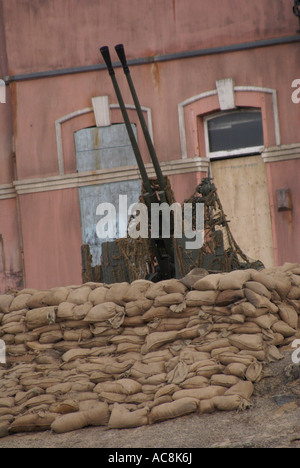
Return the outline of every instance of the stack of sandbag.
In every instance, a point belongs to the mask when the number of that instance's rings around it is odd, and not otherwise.
[[[95,283],[66,287],[59,287],[44,291],[30,289],[9,292],[0,297],[0,338],[6,345],[6,364],[0,364],[0,437],[15,432],[51,430],[61,433],[93,425],[103,425],[113,428],[138,427],[197,412],[201,414],[217,411],[241,410],[250,406],[255,385],[263,376],[263,366],[267,363],[281,358],[280,348],[288,346],[299,336],[300,286],[300,265],[286,264],[279,268],[260,270],[242,270],[216,274],[194,271],[181,280],[171,279],[154,284],[145,280],[110,285]]]

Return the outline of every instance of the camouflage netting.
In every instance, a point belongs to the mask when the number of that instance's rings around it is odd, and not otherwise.
[[[193,413],[203,413],[226,410],[244,410],[252,404],[251,398],[256,384],[264,375],[264,369],[267,363],[282,358],[280,349],[288,347],[299,337],[300,289],[300,264],[286,264],[279,268],[258,271],[253,269],[239,270],[228,273],[210,274],[201,269],[197,269],[181,280],[172,279],[155,284],[145,280],[109,285],[90,282],[79,286],[60,287],[45,291],[31,290],[11,291],[0,297],[0,337],[6,345],[6,364],[0,364],[0,436],[19,432],[49,430],[62,433],[88,426],[106,426],[110,428],[138,427]]]

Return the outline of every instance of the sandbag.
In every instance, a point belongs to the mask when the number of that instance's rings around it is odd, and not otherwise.
[[[90,293],[91,293],[91,288],[88,286],[81,286],[81,287],[71,290],[68,296],[67,301],[73,303],[77,305],[80,305],[85,303],[88,302],[88,298]]]
[[[251,274],[251,279],[256,282],[258,282],[265,286],[269,291],[273,291],[271,290],[275,289],[275,282],[272,276],[266,274],[262,271],[260,272],[256,271],[252,271]]]
[[[248,281],[245,283],[245,287],[251,290],[257,294],[267,297],[270,301],[272,295],[271,293],[262,283],[254,281]]]
[[[166,403],[155,407],[151,410],[149,417],[149,423],[152,424],[157,423],[162,421],[179,417],[195,412],[198,408],[199,402],[196,398],[182,398],[170,403]]]
[[[127,317],[133,317],[143,315],[146,311],[150,309],[153,304],[153,300],[151,300],[144,298],[145,299],[141,299],[134,301],[126,303],[125,308],[125,312]]]
[[[263,348],[263,340],[261,336],[249,334],[235,334],[228,337],[229,342],[234,346],[235,346],[240,349],[253,350],[259,350]]]
[[[180,390],[174,393],[173,395],[173,399],[175,400],[179,400],[179,399],[188,397],[189,398],[194,398],[200,400],[204,400],[209,399],[215,396],[223,395],[227,389],[223,386],[213,386],[211,385],[209,386],[197,389],[186,389]]]
[[[108,392],[119,393],[125,395],[130,395],[141,392],[142,388],[142,385],[138,382],[132,379],[124,378],[125,379],[120,379],[116,381],[100,383],[102,384],[98,385],[97,386],[97,392],[101,393],[101,391]]]
[[[226,366],[223,372],[226,375],[231,375],[236,376],[240,378],[244,378],[247,368],[246,364],[233,362]]]
[[[160,281],[160,285],[164,291],[168,294],[175,293],[179,293],[183,294],[186,292],[187,288],[181,281],[173,278],[171,279]]]
[[[229,388],[239,382],[239,377],[232,375],[218,374],[216,374],[212,376],[210,381],[210,385],[217,386],[223,386]]]
[[[154,307],[169,307],[172,305],[177,304],[181,304],[184,300],[184,298],[183,294],[179,293],[170,293],[172,294],[168,294],[161,296],[157,296],[154,301]]]
[[[254,390],[254,386],[252,382],[248,381],[240,381],[225,392],[224,396],[231,395],[239,395],[243,398],[247,400],[249,400]]]
[[[215,303],[218,306],[226,306],[240,300],[244,298],[244,290],[240,289],[227,289],[229,290],[224,290],[220,292],[217,296]]]
[[[188,307],[195,307],[205,305],[212,305],[215,303],[218,293],[218,292],[214,290],[211,290],[207,291],[191,291],[186,294],[186,302]]]
[[[27,326],[30,330],[50,324],[54,324],[56,320],[56,314],[57,308],[54,306],[51,306],[47,307],[33,309],[28,311],[26,315],[26,322]]]
[[[245,296],[249,302],[253,304],[256,308],[265,308],[272,313],[276,313],[278,311],[278,307],[273,303],[266,297],[256,293],[250,289],[246,288],[244,290]]]
[[[112,302],[117,304],[121,306],[125,306],[126,302],[124,298],[125,298],[126,294],[130,287],[129,283],[125,282],[120,283],[112,284],[107,291],[105,299],[106,299],[106,302]]]
[[[296,330],[292,328],[285,322],[281,320],[279,320],[273,324],[271,328],[275,333],[279,333],[285,337],[285,338],[288,337],[292,336],[295,334]]]
[[[234,394],[235,395],[231,395],[217,396],[212,398],[211,403],[216,410],[221,411],[230,411],[242,409],[243,399],[240,395]]]
[[[149,409],[145,408],[134,411],[129,411],[122,405],[115,403],[112,410],[110,418],[108,424],[108,428],[112,429],[133,428],[142,426],[148,424],[148,415]]]
[[[89,311],[84,319],[84,321],[91,322],[102,322],[111,319],[118,313],[124,313],[124,308],[112,302],[106,302],[95,306]]]
[[[106,295],[108,291],[108,288],[103,286],[99,286],[101,287],[96,288],[90,292],[88,299],[88,301],[92,303],[94,306],[97,305],[107,302],[106,299]]]
[[[158,349],[165,344],[176,340],[177,336],[177,331],[170,331],[168,332],[154,332],[150,334],[146,337],[145,344],[142,349],[142,353],[145,354]]]
[[[32,432],[38,432],[48,430],[50,430],[52,424],[56,417],[57,416],[50,412],[43,414],[29,414],[17,417],[9,427],[8,429],[9,433]]]
[[[93,426],[100,426],[107,425],[109,418],[109,412],[107,403],[99,402],[92,410],[86,411],[80,411],[60,416],[53,421],[51,425],[52,430],[57,433],[64,433],[80,429],[84,427]]]
[[[248,270],[234,270],[220,277],[218,288],[220,291],[229,290],[237,290],[242,289],[243,285],[249,280],[251,276],[251,272]]]
[[[290,327],[296,330],[298,326],[298,315],[296,311],[293,307],[286,304],[282,305],[279,305],[279,314],[281,319]]]
[[[147,297],[146,293],[149,287],[154,284],[150,281],[141,279],[140,280],[136,280],[131,283],[124,297],[124,301],[126,302],[130,302],[135,301],[141,299],[146,296]],[[150,299],[154,299],[152,298],[150,297]]]
[[[14,300],[14,296],[10,295],[0,295],[0,312],[5,314],[9,312],[10,310],[10,306],[13,300]]]
[[[263,368],[261,363],[256,361],[256,362],[251,363],[248,367],[245,374],[246,379],[251,382],[256,383],[260,381],[262,377],[262,374]]]
[[[70,293],[70,289],[63,287],[58,287],[50,290],[43,298],[43,303],[48,306],[57,306],[61,303],[67,301],[67,299]]]
[[[199,291],[213,290],[217,290],[219,285],[219,283],[220,279],[222,275],[221,273],[219,274],[211,274],[204,277],[200,279],[193,284],[193,289],[195,289]]]
[[[179,386],[183,389],[194,389],[207,387],[209,384],[209,379],[205,377],[196,375],[198,376],[196,376],[188,378],[183,382]]]
[[[16,296],[11,303],[9,309],[10,312],[20,310],[27,308],[27,300],[31,298],[31,294],[20,294]]]

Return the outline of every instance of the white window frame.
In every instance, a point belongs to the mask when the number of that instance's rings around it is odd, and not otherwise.
[[[213,119],[224,115],[235,114],[239,112],[245,111],[250,112],[256,112],[257,109],[246,108],[243,108],[231,111],[219,112],[205,116],[203,117],[204,123],[205,144],[206,152],[206,156],[211,159],[214,159],[222,157],[232,157],[240,155],[248,155],[260,153],[264,150],[264,145],[249,147],[244,147],[232,150],[225,150],[213,152],[210,151],[209,141],[208,122]]]

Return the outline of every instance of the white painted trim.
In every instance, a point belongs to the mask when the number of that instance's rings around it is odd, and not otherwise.
[[[4,184],[0,185],[0,200],[15,198],[16,198],[16,192],[14,187],[13,184]]]
[[[61,128],[62,124],[74,118],[93,112],[93,107],[90,107],[78,110],[61,117],[55,121],[56,136],[57,150],[58,166],[59,170],[59,175],[62,176],[65,174],[64,169],[64,159],[62,137],[62,132]],[[142,110],[147,114],[148,126],[149,134],[153,142],[153,135],[152,114],[151,109],[147,107],[141,106]],[[117,104],[110,104],[110,109],[118,109],[121,107]],[[125,105],[126,109],[132,110],[136,110],[133,105]]]
[[[188,158],[187,152],[186,133],[186,129],[184,113],[184,108],[188,105],[201,99],[216,95],[217,95],[217,90],[216,90],[205,92],[191,97],[182,102],[178,105],[179,128],[179,130],[181,149],[182,159],[184,159]]]
[[[300,143],[295,143],[297,144],[284,145],[266,148],[264,150],[261,155],[265,163],[275,162],[296,159],[300,159]]]
[[[15,181],[8,187],[10,190],[7,195],[14,193],[14,196],[18,195],[43,192],[57,190],[70,189],[94,185],[100,185],[119,181],[136,180],[140,179],[140,174],[137,166],[126,166],[116,168],[70,174],[66,174],[62,176],[56,176],[44,178],[28,179]],[[203,172],[207,172],[209,161],[207,158],[190,158],[184,161],[180,160],[166,161],[161,163],[161,167],[164,174],[168,176],[187,173]],[[150,178],[156,176],[152,163],[147,163],[145,167]],[[3,198],[9,198],[6,194],[3,189]],[[0,186],[0,196],[1,194],[1,188],[4,186]]]
[[[204,92],[197,95],[193,96],[178,104],[179,130],[181,149],[182,159],[186,159],[188,157],[187,153],[186,128],[184,112],[184,107],[192,103],[205,98],[213,96],[218,94],[217,90],[213,90]],[[278,147],[281,143],[281,139],[278,108],[277,91],[274,89],[262,87],[250,86],[234,86],[234,92],[260,92],[262,93],[271,94],[272,98],[273,114],[274,122],[275,138],[276,144]]]

